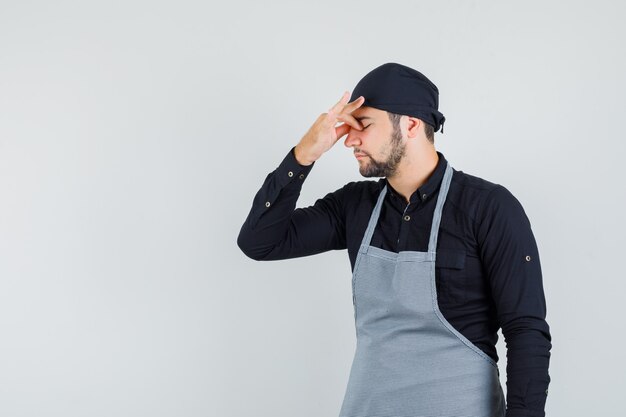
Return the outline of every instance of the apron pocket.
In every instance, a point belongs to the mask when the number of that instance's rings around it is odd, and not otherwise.
[[[438,301],[444,304],[464,303],[467,299],[465,263],[466,257],[466,251],[462,249],[438,249],[436,256],[435,268],[436,276],[436,284],[438,297]]]

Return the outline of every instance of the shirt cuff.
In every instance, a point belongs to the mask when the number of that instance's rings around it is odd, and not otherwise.
[[[282,188],[291,185],[299,188],[315,164],[315,160],[311,165],[301,165],[295,157],[295,146],[290,149],[290,150],[276,170],[278,181]]]

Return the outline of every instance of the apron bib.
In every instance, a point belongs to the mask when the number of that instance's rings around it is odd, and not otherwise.
[[[436,204],[427,252],[411,251],[392,252],[370,245],[387,189],[386,184],[380,193],[359,249],[352,278],[352,285],[357,345],[339,417],[503,417],[505,413],[505,399],[499,379],[497,363],[460,333],[445,319],[438,307],[435,278],[435,264],[438,232],[443,209],[453,172],[448,162]]]

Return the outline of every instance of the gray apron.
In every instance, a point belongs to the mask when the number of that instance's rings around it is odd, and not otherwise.
[[[499,379],[499,371],[496,362],[460,333],[445,319],[438,307],[435,279],[435,264],[438,232],[443,209],[453,172],[448,162],[437,200],[427,252],[411,251],[392,252],[370,245],[387,189],[386,184],[380,193],[361,244],[354,268],[352,284],[357,345],[341,410],[340,417],[419,417],[426,416],[449,417],[501,417],[505,415],[505,399]]]

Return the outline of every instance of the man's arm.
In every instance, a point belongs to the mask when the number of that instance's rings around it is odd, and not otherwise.
[[[551,345],[551,336],[546,319],[546,304],[542,281],[542,275],[538,250],[529,219],[519,201],[504,186],[498,185],[486,195],[479,213],[477,235],[483,264],[488,275],[498,317],[507,346],[507,417],[545,417],[544,409],[550,380],[548,371]]]
[[[250,258],[256,260],[275,260],[307,256],[335,249],[346,249],[346,241],[342,203],[344,188],[340,189],[316,201],[314,205],[304,208],[295,208],[304,181],[313,167],[314,161],[309,165],[302,165],[296,158],[295,145],[285,157],[276,170],[267,175],[266,179],[254,198],[252,207],[240,231],[237,241],[239,248]]]
[[[295,206],[304,180],[316,161],[352,129],[363,130],[362,124],[350,114],[364,103],[362,95],[349,104],[350,93],[346,90],[340,100],[325,113],[320,114],[298,144],[291,149],[278,168],[267,176],[261,188],[254,198],[252,208],[240,231],[237,241],[238,246],[249,257],[256,260],[274,260],[307,256],[334,249],[346,249],[345,229],[342,203],[345,187],[327,195],[322,199],[318,199],[313,206],[295,209]],[[341,126],[336,126],[337,122],[344,122]]]

